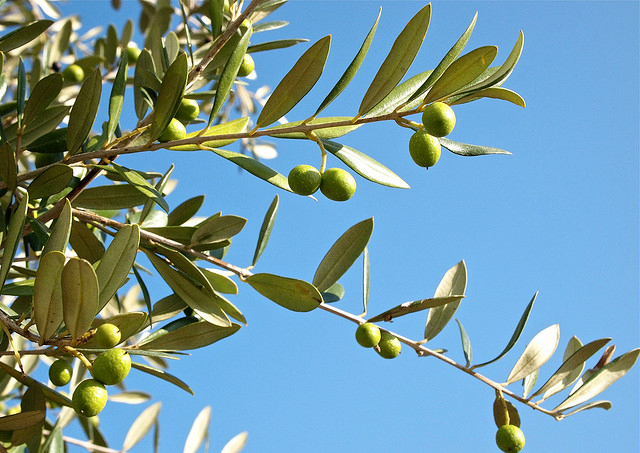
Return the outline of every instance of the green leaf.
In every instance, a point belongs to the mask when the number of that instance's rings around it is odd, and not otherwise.
[[[555,324],[543,330],[536,335],[526,347],[524,351],[512,369],[506,381],[507,384],[517,381],[524,378],[538,369],[551,358],[558,344],[560,333],[559,326]]]
[[[167,220],[167,226],[177,226],[181,225],[192,218],[197,213],[204,201],[205,195],[199,195],[185,201],[169,212]]]
[[[248,28],[231,54],[224,67],[215,87],[216,91],[208,122],[207,127],[213,123],[227,99],[236,80],[237,75],[244,59],[252,32],[252,28]]]
[[[108,141],[115,133],[118,126],[122,110],[127,80],[127,70],[128,68],[127,53],[123,48],[122,57],[116,75],[113,81],[109,102],[109,117],[106,129],[106,137]]]
[[[56,164],[47,168],[42,172],[29,184],[28,191],[31,198],[36,199],[45,198],[60,192],[67,187],[73,178],[73,170],[68,165],[62,164]]]
[[[257,44],[249,46],[247,52],[250,53],[254,53],[278,49],[288,48],[300,43],[308,42],[308,39],[301,39],[288,39],[276,40]]]
[[[508,89],[500,87],[488,87],[490,88],[485,88],[460,97],[451,102],[450,105],[464,104],[465,103],[474,101],[483,98],[493,98],[507,101],[524,108],[526,105],[524,99],[517,93]]]
[[[187,134],[186,138],[192,138],[200,135],[207,136],[222,136],[236,134],[244,132],[249,121],[249,117],[243,117],[210,127],[203,133],[196,131]],[[226,138],[224,139],[218,139],[202,143],[202,148],[195,144],[181,145],[168,147],[169,150],[184,151],[195,151],[210,148],[217,148],[225,146],[235,142],[238,138]]]
[[[0,52],[8,52],[24,45],[35,39],[45,31],[53,24],[53,20],[38,20],[20,27],[0,37]]]
[[[183,453],[196,453],[204,441],[208,437],[208,433],[211,417],[211,406],[206,406],[197,416],[188,434],[183,451]]]
[[[370,295],[370,265],[368,247],[365,247],[363,254],[363,314],[360,316],[365,316],[367,312],[369,299]]]
[[[444,72],[434,84],[427,94],[423,102],[424,104],[445,99],[479,77],[497,56],[497,46],[484,46],[473,50],[454,61]]]
[[[25,103],[27,81],[26,80],[26,72],[23,60],[20,55],[18,65],[18,71],[16,87],[16,96],[17,124],[18,128],[22,128],[22,121]]]
[[[41,424],[45,419],[45,411],[32,410],[18,413],[2,417],[0,417],[0,430],[5,431],[9,431],[32,427]]]
[[[415,92],[409,99],[408,102],[419,98],[430,89],[446,70],[458,57],[466,45],[474,29],[478,14],[476,12],[470,24],[465,31],[453,46],[442,59],[431,73],[427,79]]]
[[[53,224],[50,235],[42,251],[42,256],[45,256],[47,253],[55,251],[65,252],[68,243],[72,225],[72,210],[70,202],[66,198],[64,205],[58,217]]]
[[[343,136],[359,128],[362,124],[351,124],[351,117],[329,117],[315,118],[308,120],[289,122],[270,127],[264,131],[269,133],[268,135],[276,138],[299,139],[308,139],[304,132],[289,132],[277,133],[278,130],[301,126],[303,124],[314,126],[313,131],[318,138],[325,139],[331,139]],[[319,125],[330,123],[345,123],[345,125],[322,128],[315,128]]]
[[[16,207],[10,219],[4,243],[4,248],[2,258],[0,264],[0,287],[4,286],[7,277],[19,244],[21,239],[27,213],[29,198],[28,194],[24,193],[20,202]]]
[[[485,146],[468,144],[456,142],[440,136],[439,140],[442,146],[454,153],[463,156],[475,156],[495,154],[502,154],[511,155],[511,153],[502,149]]]
[[[334,244],[323,258],[316,271],[312,283],[319,291],[323,291],[327,289],[340,279],[356,260],[363,252],[372,234],[374,225],[373,218],[369,218],[362,221],[348,229]]]
[[[37,153],[58,153],[67,151],[66,137],[67,131],[67,127],[59,128],[45,134],[37,139],[32,141],[27,148],[29,151]]]
[[[544,385],[531,396],[532,398],[545,392],[543,400],[567,387],[577,379],[584,368],[584,362],[587,360],[608,343],[612,339],[608,338],[604,338],[590,342],[577,350],[567,358],[565,357],[564,361],[558,369],[547,381]]]
[[[100,72],[97,68],[83,82],[70,113],[67,134],[67,143],[69,154],[73,155],[78,151],[90,133],[97,115],[102,89],[102,80]]]
[[[336,84],[322,102],[316,111],[314,117],[318,115],[323,110],[340,95],[353,79],[362,64],[369,49],[377,28],[381,13],[381,8],[373,25],[367,35],[358,52]]]
[[[467,280],[467,269],[464,261],[461,261],[447,271],[435,291],[434,298],[455,296],[459,297],[465,295]],[[428,315],[424,333],[424,337],[427,341],[433,339],[436,335],[442,331],[447,324],[453,317],[460,304],[460,300],[439,307],[435,307],[430,310]]]
[[[583,385],[578,388],[567,398],[554,409],[554,411],[562,411],[574,407],[583,403],[602,392],[612,384],[626,374],[633,366],[637,360],[640,353],[640,349],[637,348],[620,356],[596,371]]]
[[[397,188],[411,188],[408,184],[397,175],[389,169],[369,156],[345,145],[331,141],[323,140],[324,148],[337,157],[348,166],[361,176],[368,180],[385,186]]]
[[[67,262],[62,271],[61,276],[63,307],[63,317],[66,326],[74,341],[86,333],[98,311],[98,282],[95,271],[88,261],[78,258],[73,257]]]
[[[141,441],[146,435],[154,424],[158,423],[158,417],[161,407],[162,402],[157,402],[145,409],[134,421],[126,435],[122,449],[124,451],[128,451]]]
[[[17,185],[17,167],[15,158],[15,154],[10,144],[6,142],[0,144],[0,178],[6,185],[9,190],[13,191]]]
[[[69,107],[64,105],[55,105],[46,109],[35,117],[30,123],[26,125],[20,144],[21,148],[28,148],[32,142],[55,129],[64,119],[69,114]],[[17,123],[11,123],[5,130],[8,141],[13,147],[17,144]]]
[[[256,122],[257,127],[267,126],[275,122],[286,114],[308,93],[318,80],[323,71],[324,65],[328,56],[331,37],[326,35],[309,48],[299,59],[293,67],[284,77],[274,90],[264,106]]]
[[[63,303],[62,296],[61,275],[65,262],[65,255],[59,251],[53,251],[41,257],[36,274],[36,279],[33,290],[33,318],[41,338],[40,344],[42,344],[56,333],[63,320]]]
[[[169,207],[162,194],[152,185],[137,171],[124,167],[112,162],[111,164],[127,183],[136,188],[139,192],[159,205],[165,212],[169,212]]]
[[[78,221],[73,221],[69,242],[72,248],[78,257],[85,259],[93,264],[100,260],[104,253],[104,246],[101,240],[96,236],[95,231],[86,224]]]
[[[29,387],[39,387],[42,391],[47,399],[60,405],[71,407],[73,402],[66,396],[44,385],[27,375],[26,375],[0,360],[0,368],[14,379],[19,382]]]
[[[212,218],[206,221],[197,228],[191,238],[191,245],[193,246],[201,244],[212,243],[231,238],[239,233],[245,226],[247,219],[233,215],[225,215]]]
[[[188,65],[186,53],[181,53],[170,66],[163,78],[161,87],[159,91],[150,132],[150,141],[156,140],[168,125],[175,115],[182,99],[186,85],[188,73]]]
[[[221,451],[221,453],[238,453],[243,450],[246,443],[249,434],[245,431],[235,436],[225,445]]]
[[[63,84],[63,79],[62,75],[58,73],[54,73],[38,81],[31,92],[24,109],[23,124],[28,124],[35,119],[36,116],[41,113],[50,105],[52,101],[56,99],[62,88]]]
[[[326,303],[331,303],[340,301],[344,297],[345,291],[343,285],[338,282],[336,282],[324,291],[321,293],[323,301]]]
[[[184,301],[190,307],[205,320],[214,325],[225,327],[230,327],[231,323],[226,315],[221,308],[215,295],[197,286],[190,280],[169,266],[167,262],[152,253],[145,250],[147,256],[155,268],[172,290],[181,297]]]
[[[410,78],[396,87],[372,109],[363,117],[368,118],[390,114],[404,104],[403,110],[417,107],[421,100],[417,100],[404,105],[415,91],[427,80],[432,71],[425,71]]]
[[[466,362],[465,367],[470,367],[472,360],[472,349],[470,341],[466,331],[463,326],[461,322],[457,319],[456,319],[459,329],[460,333],[463,352]]]
[[[306,312],[317,308],[322,301],[322,296],[316,287],[305,281],[264,273],[252,275],[246,279],[247,283],[260,294],[278,304],[290,310],[300,312]]]
[[[134,187],[128,184],[111,184],[113,185],[90,187],[84,190],[73,200],[73,206],[78,207],[97,210],[117,210],[130,208],[144,204],[148,198]]]
[[[277,213],[279,202],[279,196],[276,194],[266,213],[261,226],[252,262],[252,266],[256,265],[258,260],[264,251],[269,240],[273,227]]]
[[[597,401],[585,404],[564,415],[566,417],[570,416],[582,411],[591,409],[598,408],[609,410],[612,406],[611,402],[607,401]]]
[[[222,274],[223,271],[212,270],[199,268],[200,270],[210,283],[214,290],[221,293],[228,294],[238,294],[238,289],[237,284],[227,276]]]
[[[136,362],[132,362],[132,368],[133,368],[146,373],[175,385],[180,388],[193,395],[194,393],[187,384],[178,378],[163,370],[157,369],[147,365],[141,364]]]
[[[523,388],[523,393],[521,397],[526,398],[532,390],[538,378],[539,372],[539,368],[530,373],[529,375],[525,376],[522,382]]]
[[[513,347],[517,342],[526,324],[538,294],[537,291],[528,304],[519,321],[513,334],[504,350],[496,357],[489,361],[473,366],[472,369],[479,368],[490,364],[495,362],[505,356]]]
[[[125,225],[116,234],[104,254],[95,270],[99,284],[100,289],[98,307],[100,311],[116,293],[119,288],[124,284],[135,261],[140,241],[140,230],[138,225]]]
[[[147,49],[143,49],[140,54],[136,63],[134,75],[134,103],[136,115],[139,120],[143,119],[150,105],[147,101],[149,89],[158,92],[161,88],[161,80],[157,77],[153,59]]]
[[[384,321],[389,322],[398,317],[436,307],[458,302],[465,297],[462,295],[452,296],[444,296],[425,299],[403,303],[373,317],[368,320],[370,322],[375,322]]]
[[[173,351],[192,350],[208,346],[237,332],[242,327],[238,324],[232,323],[228,326],[215,325],[205,321],[201,320],[184,325],[162,335],[156,337],[151,341],[140,344],[138,348],[152,350]]]
[[[502,395],[498,394],[494,400],[493,407],[494,422],[498,428],[505,425],[509,424],[520,427],[521,424],[520,417],[516,408],[512,403],[504,399]]]
[[[383,62],[367,91],[360,105],[357,116],[361,116],[373,108],[393,90],[407,72],[418,52],[425,37],[430,22],[431,12],[431,4],[427,4],[410,20],[396,39],[389,53]]]

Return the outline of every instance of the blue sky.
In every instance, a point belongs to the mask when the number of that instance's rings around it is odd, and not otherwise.
[[[611,336],[619,354],[638,346],[638,241],[639,57],[638,2],[434,1],[430,29],[409,75],[434,67],[479,11],[478,23],[466,50],[485,45],[499,46],[497,62],[504,61],[522,28],[525,36],[524,54],[506,85],[526,98],[526,109],[490,99],[455,107],[457,125],[450,139],[508,149],[514,156],[461,157],[444,151],[440,162],[427,172],[413,165],[406,148],[411,132],[392,124],[375,124],[348,135],[340,141],[378,159],[410,183],[410,190],[384,188],[357,177],[358,189],[352,201],[339,204],[320,197],[318,202],[281,192],[212,155],[163,152],[123,159],[122,163],[144,170],[164,171],[175,161],[179,188],[168,197],[171,207],[196,194],[206,194],[203,216],[220,211],[250,219],[244,231],[236,238],[227,260],[236,264],[249,265],[263,215],[276,193],[280,194],[280,208],[271,241],[256,270],[310,280],[329,246],[350,226],[373,215],[376,224],[369,247],[371,266],[371,315],[407,301],[431,296],[445,271],[464,258],[468,269],[467,296],[457,314],[470,336],[476,364],[500,353],[533,293],[541,291],[520,343],[502,361],[480,370],[496,381],[504,381],[524,346],[538,331],[559,322],[561,333],[558,355],[542,368],[540,381],[556,370],[565,345],[574,334],[585,342]],[[218,451],[235,433],[250,432],[246,452],[430,452],[495,451],[491,388],[433,359],[419,359],[407,350],[396,360],[384,360],[354,343],[355,325],[319,310],[308,314],[291,313],[264,299],[244,284],[234,301],[248,318],[248,326],[233,337],[181,360],[170,369],[193,387],[196,397],[134,372],[127,381],[130,389],[147,390],[163,401],[161,416],[161,451],[180,451],[192,421],[204,406],[212,406],[211,450]],[[292,22],[270,38],[308,38],[311,42],[332,33],[332,48],[323,77],[308,97],[287,116],[289,120],[303,119],[313,112],[354,55],[382,5],[382,17],[367,60],[348,90],[326,111],[327,115],[352,115],[397,34],[424,3],[415,1],[291,1],[271,17]],[[519,405],[528,451],[617,451],[637,451],[639,446],[638,367],[597,398],[613,401],[613,409],[588,411],[559,422]],[[308,45],[256,55],[257,80],[250,82],[253,89],[265,84],[274,87]],[[110,403],[101,416],[113,447],[120,446],[129,425],[144,407]],[[269,164],[283,173],[299,163],[318,164],[318,154],[313,144],[297,141],[276,141],[280,156]],[[106,11],[108,2],[71,2],[61,5],[64,11],[81,13],[87,24],[123,23],[129,15],[137,16],[137,2],[125,1],[122,10],[99,18],[88,16],[98,5]],[[348,292],[339,306],[358,315],[362,311],[360,262],[341,281]],[[427,346],[448,349],[450,357],[463,362],[457,326],[453,322]],[[426,315],[422,313],[398,320],[389,328],[406,336],[420,338]],[[169,289],[153,284],[154,297],[163,297]],[[151,451],[148,440],[134,451]]]

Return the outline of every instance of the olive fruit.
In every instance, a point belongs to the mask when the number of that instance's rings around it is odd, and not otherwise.
[[[64,69],[62,73],[65,82],[76,83],[80,82],[84,80],[85,74],[83,68],[77,64],[71,64]]]
[[[441,154],[441,145],[437,137],[431,135],[424,131],[420,130],[412,135],[409,141],[409,150],[412,160],[419,166],[429,168],[437,163]]]
[[[196,119],[200,112],[199,106],[196,100],[185,98],[183,98],[180,103],[179,107],[175,115],[177,119],[184,123],[188,123]]]
[[[240,77],[245,77],[252,73],[254,71],[255,67],[255,63],[253,59],[249,54],[245,54],[237,75]]]
[[[99,326],[96,330],[93,337],[94,338],[95,346],[99,348],[109,349],[112,348],[121,342],[121,333],[120,329],[116,325],[109,323],[104,323]]]
[[[496,444],[503,452],[512,453],[520,452],[524,448],[525,442],[525,436],[520,428],[514,425],[502,425],[496,433]]]
[[[51,364],[48,371],[49,379],[54,386],[64,386],[69,383],[72,376],[72,368],[69,362],[63,359],[58,359]]]
[[[325,171],[322,176],[320,187],[321,192],[328,198],[335,201],[345,201],[351,198],[354,194],[356,190],[356,181],[350,173],[340,168],[330,168]]]
[[[179,119],[173,118],[169,124],[160,135],[157,139],[161,142],[166,142],[170,141],[179,140],[186,138],[186,128]]]
[[[321,173],[314,167],[310,165],[298,165],[291,170],[288,175],[288,183],[293,192],[300,195],[310,195],[316,192],[320,186],[322,178]]]
[[[381,338],[381,332],[379,328],[374,324],[367,322],[358,326],[355,333],[356,341],[363,347],[368,348],[375,347],[379,342]]]
[[[400,354],[401,350],[401,344],[399,340],[395,336],[388,332],[385,331],[381,332],[381,337],[376,349],[376,350],[380,356],[386,359],[392,359],[396,357]]]
[[[126,47],[125,51],[127,55],[127,61],[129,65],[135,65],[139,58],[141,51],[137,46],[131,44]]]
[[[431,135],[438,137],[442,137],[447,135],[452,132],[456,123],[456,119],[454,111],[448,104],[441,102],[434,102],[425,108],[422,114],[422,121],[425,131]]]
[[[92,368],[92,374],[95,379],[106,385],[114,385],[123,381],[128,374],[131,368],[131,360],[130,356],[125,350],[118,348],[113,348],[101,354],[94,360]]]
[[[108,395],[106,388],[102,383],[94,379],[86,379],[79,384],[75,389],[72,396],[73,409],[80,415],[87,417],[93,417],[102,411],[106,404]]]

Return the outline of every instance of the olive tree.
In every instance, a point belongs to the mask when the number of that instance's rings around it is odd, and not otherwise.
[[[574,335],[563,348],[561,365],[538,383],[538,372],[555,353],[561,340],[557,323],[532,336],[503,382],[483,374],[482,368],[504,358],[520,339],[538,295],[533,294],[499,355],[479,363],[474,362],[470,338],[456,315],[466,298],[467,268],[463,260],[448,269],[431,296],[385,307],[381,312],[369,313],[370,280],[368,243],[373,233],[373,217],[347,226],[323,257],[311,281],[256,268],[271,236],[282,194],[348,203],[357,189],[356,182],[408,189],[408,183],[386,166],[348,142],[351,131],[387,122],[411,133],[406,147],[417,166],[435,167],[442,152],[474,156],[510,153],[494,147],[457,142],[447,137],[455,126],[455,106],[491,97],[524,108],[525,100],[513,90],[503,87],[523,52],[524,36],[521,32],[505,60],[496,64],[497,46],[465,49],[476,24],[476,16],[434,67],[407,74],[425,38],[433,6],[423,4],[398,35],[355,109],[340,116],[324,116],[323,111],[347,89],[372,47],[380,16],[372,24],[358,51],[316,108],[293,120],[284,119],[310,92],[323,73],[332,40],[330,34],[307,45],[272,91],[252,90],[245,78],[254,71],[254,54],[299,46],[304,40],[263,38],[286,23],[268,19],[286,0],[221,1],[143,2],[137,24],[145,40],[134,44],[135,23],[130,19],[120,31],[113,24],[95,33],[78,34],[79,18],[58,16],[54,3],[38,0],[30,4],[8,1],[0,7],[1,22],[8,25],[0,39],[1,142],[0,147],[1,327],[0,398],[21,401],[0,417],[1,451],[57,452],[74,443],[93,451],[129,451],[158,421],[159,404],[150,405],[134,422],[120,450],[108,448],[97,417],[114,391],[123,399],[140,397],[126,392],[126,378],[131,368],[147,376],[151,388],[156,378],[174,385],[176,392],[192,392],[187,378],[171,374],[170,359],[190,360],[183,352],[212,346],[246,327],[247,320],[234,296],[250,290],[294,313],[322,310],[354,325],[355,341],[390,360],[403,350],[438,360],[481,382],[492,395],[498,446],[505,451],[520,451],[524,444],[518,408],[525,407],[558,420],[588,409],[611,407],[611,402],[592,399],[630,370],[637,360],[639,349],[614,356],[609,337],[583,343]],[[161,150],[179,161],[184,152],[207,152],[240,168],[244,177],[259,178],[274,201],[252,220],[262,224],[250,265],[227,261],[227,251],[248,220],[236,214],[200,213],[205,196],[196,194],[171,207],[165,198],[173,187],[172,167],[164,173],[121,165],[118,156],[153,153]],[[320,166],[301,164],[286,175],[266,164],[260,153],[265,139],[305,141],[317,148]],[[447,350],[429,347],[430,342],[455,318],[465,360],[457,362]],[[424,334],[417,338],[393,328],[392,319],[426,314]],[[184,450],[196,451],[205,439],[210,411],[205,408],[196,419]],[[339,281],[356,262],[362,262],[362,286],[346,289]],[[354,314],[339,305],[346,292],[361,292],[362,312]],[[163,280],[168,293],[159,299],[151,295],[147,271]],[[87,434],[83,440],[63,434],[75,419]],[[246,438],[245,432],[230,441],[224,452],[241,451]],[[546,399],[562,392],[560,404],[548,405]],[[35,371],[48,368],[49,383]]]

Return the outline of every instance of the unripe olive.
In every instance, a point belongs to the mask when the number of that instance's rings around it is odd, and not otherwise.
[[[255,67],[255,63],[253,59],[249,54],[245,54],[237,75],[240,77],[245,77],[252,73],[254,71]]]
[[[102,323],[96,330],[94,334],[94,338],[95,346],[99,348],[109,349],[112,348],[121,342],[121,333],[120,329],[116,325],[109,323]]]
[[[310,165],[298,165],[291,170],[288,175],[288,183],[293,192],[300,195],[310,195],[316,192],[320,186],[322,178],[321,173],[314,167]]]
[[[381,332],[379,328],[374,324],[367,322],[367,323],[360,324],[356,330],[355,336],[358,343],[363,347],[368,348],[375,347],[379,342],[381,338]]]
[[[106,404],[108,395],[106,388],[101,382],[93,379],[88,379],[81,382],[75,389],[72,396],[73,409],[80,415],[87,417],[93,417],[102,411]]]
[[[58,359],[50,365],[48,372],[49,379],[53,385],[58,386],[64,386],[70,382],[72,375],[72,367],[69,362],[63,359]]]
[[[419,130],[412,135],[409,141],[409,150],[412,160],[419,166],[429,168],[437,163],[441,155],[441,145],[437,137],[429,134],[425,131]]]
[[[179,119],[173,118],[169,124],[157,139],[161,142],[166,142],[170,141],[179,140],[186,138],[186,128]]]
[[[400,354],[401,350],[401,343],[397,337],[388,332],[384,331],[381,334],[381,338],[377,346],[376,350],[380,356],[386,359],[392,359],[396,357]]]
[[[454,111],[448,104],[441,102],[435,102],[425,107],[422,116],[422,120],[425,131],[431,135],[438,137],[443,137],[451,133],[454,128],[456,123],[456,119]]]
[[[335,201],[345,201],[351,198],[354,194],[356,190],[356,181],[350,173],[340,168],[330,168],[323,173],[320,188],[321,192],[328,198]]]
[[[131,360],[130,355],[124,350],[119,348],[113,348],[99,355],[93,363],[91,372],[95,379],[106,385],[114,385],[123,381],[128,374],[131,368]]]
[[[127,55],[127,60],[128,64],[132,66],[136,64],[139,58],[141,51],[137,46],[130,44],[125,49],[125,51]]]
[[[525,442],[525,438],[521,429],[514,425],[502,425],[496,433],[496,444],[503,452],[512,453],[518,453],[524,448]]]
[[[64,69],[62,73],[65,82],[74,83],[78,83],[84,81],[85,74],[83,68],[77,64],[71,64]]]
[[[175,115],[175,117],[183,123],[187,124],[197,118],[199,114],[200,110],[197,101],[193,99],[183,98],[180,103],[179,107]]]

